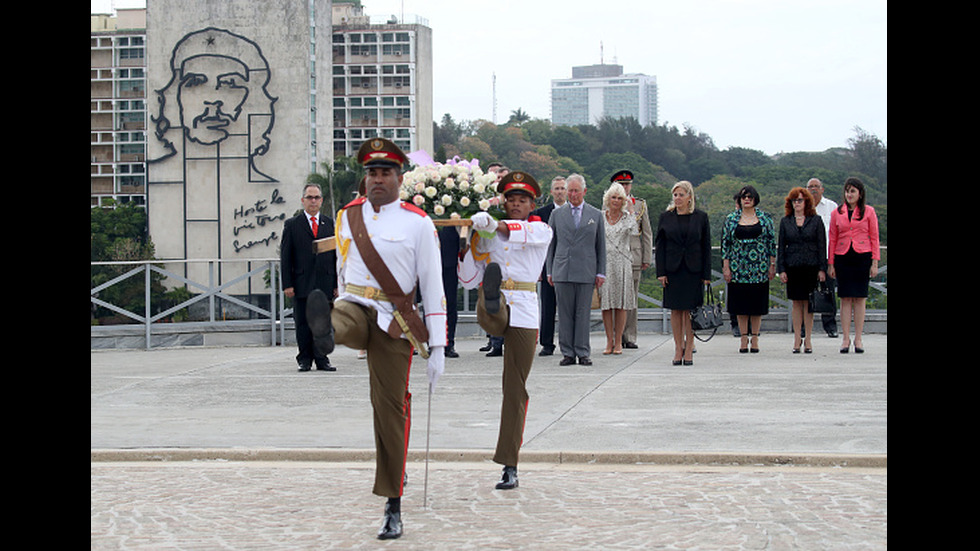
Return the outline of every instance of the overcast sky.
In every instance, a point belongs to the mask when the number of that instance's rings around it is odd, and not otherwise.
[[[550,118],[550,79],[571,77],[572,66],[606,63],[621,64],[625,72],[656,76],[659,89],[659,123],[680,127],[689,125],[711,137],[718,148],[745,147],[773,154],[782,151],[820,151],[832,147],[845,147],[856,125],[887,143],[887,0],[445,0],[363,0],[366,15],[421,16],[433,30],[434,68],[434,116],[438,122],[446,112],[456,120],[494,119],[493,78],[496,74],[496,122],[503,123],[518,107],[534,118]],[[142,7],[146,0],[114,0],[115,7]],[[92,0],[92,12],[105,12],[111,0]]]

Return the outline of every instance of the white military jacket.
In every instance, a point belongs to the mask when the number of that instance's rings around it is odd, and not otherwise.
[[[510,307],[510,325],[514,327],[535,329],[539,327],[539,308],[537,292],[527,290],[508,290],[505,282],[536,283],[540,278],[553,233],[551,227],[535,215],[526,220],[504,220],[510,231],[508,239],[497,233],[491,238],[474,237],[473,246],[458,263],[458,278],[465,289],[474,289],[483,281],[483,274],[487,263],[495,262],[500,266],[503,280],[501,292]]]
[[[338,211],[336,229],[337,253],[338,299],[350,301],[374,308],[378,312],[377,323],[383,331],[387,330],[393,318],[393,305],[389,302],[352,294],[346,288],[348,284],[380,289],[380,284],[367,268],[353,239],[346,211],[350,208],[362,208],[365,228],[373,245],[403,292],[409,293],[418,282],[426,326],[429,332],[428,347],[445,346],[447,342],[446,302],[441,275],[441,259],[435,226],[426,213],[413,205],[399,200],[382,206],[376,214],[368,198],[359,198]]]

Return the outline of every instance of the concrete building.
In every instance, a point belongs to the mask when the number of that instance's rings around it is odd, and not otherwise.
[[[573,67],[573,74],[571,79],[552,79],[551,84],[551,100],[552,122],[557,125],[595,124],[603,117],[618,118],[630,116],[636,118],[642,126],[655,125],[658,119],[657,77],[634,73],[624,74],[622,66],[613,64],[594,65]]]
[[[380,136],[391,140],[407,152],[422,149],[433,153],[432,32],[425,20],[417,16],[390,15],[374,18],[364,15],[360,0],[335,0],[333,4],[332,73],[333,152],[337,155],[353,156],[365,139]]]
[[[119,203],[134,203],[145,206],[146,198],[146,106],[145,9],[119,9],[116,17],[109,14],[91,14],[91,207],[106,206],[111,199]]]

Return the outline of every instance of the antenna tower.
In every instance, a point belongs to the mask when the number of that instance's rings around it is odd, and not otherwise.
[[[497,117],[497,108],[496,85],[496,77],[495,72],[492,75],[492,99],[493,103],[492,108],[492,122],[496,125]]]

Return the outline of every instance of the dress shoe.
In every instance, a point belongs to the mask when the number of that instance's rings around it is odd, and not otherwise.
[[[588,356],[583,356],[578,358],[578,361],[579,365],[583,365],[590,366],[593,364],[591,360]]]
[[[485,355],[488,357],[498,357],[503,355],[502,348],[493,348]]]
[[[332,366],[328,360],[317,364],[316,370],[323,371],[336,371],[336,367]]]
[[[479,349],[479,351],[484,352],[490,351],[493,347],[491,343],[490,345],[489,341],[487,344]]]
[[[624,341],[622,345],[623,348],[628,349],[638,349],[638,345],[636,343],[628,341]]]
[[[496,484],[495,489],[504,490],[517,488],[519,484],[516,467],[510,466],[505,466],[500,481]]]
[[[448,358],[458,358],[459,354],[455,351],[454,347],[447,347],[444,352],[444,356]]]
[[[571,356],[563,356],[562,360],[559,363],[560,366],[566,366],[575,364],[575,358]]]
[[[554,354],[554,346],[550,346],[552,347],[543,347],[541,351],[537,354],[540,356],[549,356]]]
[[[483,287],[484,303],[487,313],[492,314],[496,314],[500,309],[500,288],[502,280],[502,273],[499,264],[491,261],[486,267],[483,278]]]
[[[378,534],[378,539],[396,539],[401,537],[403,529],[402,522],[400,516],[400,511],[393,511],[390,504],[386,504],[385,507],[383,522]]]
[[[306,372],[311,370],[311,366],[310,364],[300,363],[298,369],[299,372]]]
[[[314,289],[307,298],[306,312],[308,324],[313,336],[314,346],[318,353],[325,356],[333,352],[335,346],[334,339],[334,334],[331,321],[331,313],[332,305],[331,301],[321,289]]]
[[[838,336],[836,329],[832,329],[828,331],[827,332],[827,336],[830,338],[837,338]]]

